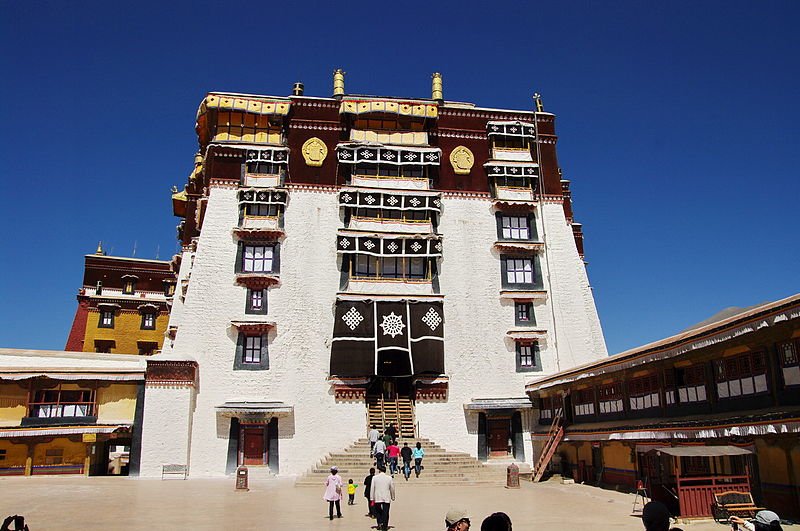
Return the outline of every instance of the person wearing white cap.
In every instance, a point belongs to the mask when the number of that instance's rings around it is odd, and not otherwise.
[[[330,469],[330,475],[326,478],[325,483],[326,488],[324,496],[324,500],[329,503],[329,519],[333,520],[333,510],[335,505],[337,514],[337,518],[342,518],[342,515],[340,507],[340,502],[342,495],[343,482],[341,478],[338,474],[338,467],[332,466]]]
[[[469,531],[471,523],[466,509],[458,508],[451,508],[447,513],[445,517],[445,522],[447,531]]]
[[[749,522],[739,517],[733,516],[729,517],[729,522],[733,524],[733,528],[737,530],[737,526],[742,526],[743,529],[749,531],[782,531],[782,529],[779,516],[774,512],[766,510],[763,510],[756,513],[755,518]]]

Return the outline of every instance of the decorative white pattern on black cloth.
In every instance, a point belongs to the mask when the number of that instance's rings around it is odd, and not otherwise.
[[[337,149],[337,155],[339,162],[352,164],[361,162],[374,163],[381,163],[397,165],[407,164],[426,165],[439,165],[441,160],[441,150],[437,148],[403,148],[384,146],[374,146],[364,147],[360,145],[340,145]]]
[[[331,352],[330,374],[341,377],[366,377],[374,375],[435,375],[444,374],[444,317],[442,301],[416,301],[410,300],[388,301],[363,300],[359,301],[336,301],[336,317]],[[357,315],[363,317],[362,321],[358,320]]]
[[[436,212],[440,212],[441,206],[441,200],[439,196],[435,195],[421,195],[397,193],[366,192],[344,191],[339,194],[339,204],[347,208],[375,208],[380,207],[385,209],[400,210],[426,210]]]
[[[351,330],[355,330],[358,326],[365,318],[357,311],[355,307],[352,307],[342,318]]]
[[[288,157],[289,153],[288,148],[270,148],[268,149],[249,149],[246,154],[246,162],[272,162],[278,164],[284,164],[288,163]]]
[[[539,175],[538,166],[534,163],[516,163],[512,162],[504,163],[498,163],[496,162],[486,167],[487,173],[489,177],[493,177],[506,176],[535,178]]]
[[[392,338],[402,334],[406,325],[402,323],[402,316],[399,316],[392,312],[388,315],[382,316],[383,322],[379,325],[383,330],[383,334],[391,336]]]
[[[489,136],[505,136],[529,138],[535,138],[535,129],[534,124],[525,122],[512,121],[508,122],[487,122],[487,132]]]
[[[439,315],[433,307],[430,307],[427,313],[423,316],[421,320],[430,327],[431,331],[435,331],[436,329],[442,321],[441,317]]]
[[[382,256],[386,255],[399,256],[435,257],[441,256],[443,246],[439,237],[423,238],[411,235],[407,236],[393,236],[389,238],[383,238],[374,236],[338,235],[337,240],[337,252],[347,254],[366,254],[374,256]]]
[[[287,193],[285,191],[271,190],[245,189],[238,192],[239,203],[277,204],[282,205],[286,204]]]

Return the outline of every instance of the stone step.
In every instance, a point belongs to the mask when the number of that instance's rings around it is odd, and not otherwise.
[[[417,483],[429,485],[489,484],[496,485],[505,483],[505,468],[495,466],[486,466],[468,453],[448,451],[427,438],[408,438],[400,440],[400,445],[407,441],[412,448],[418,441],[425,450],[424,469],[420,478],[412,477],[408,484]],[[336,465],[342,477],[346,480],[351,478],[363,481],[374,462],[369,456],[369,441],[365,438],[360,438],[347,448],[329,453],[310,470],[296,481],[297,486],[320,486],[329,473],[330,466]],[[395,476],[396,483],[407,484],[403,476],[401,472]]]
[[[447,479],[441,478],[426,478],[422,476],[418,478],[411,477],[407,483],[402,476],[395,477],[395,484],[399,490],[402,489],[399,485],[403,485],[407,488],[414,488],[414,485],[436,486],[479,485],[484,485],[501,486],[505,484],[505,480],[491,479],[459,478],[451,478]],[[307,487],[320,488],[325,481],[301,479],[295,483],[295,487]],[[363,492],[361,485],[357,492],[357,496],[363,497]]]

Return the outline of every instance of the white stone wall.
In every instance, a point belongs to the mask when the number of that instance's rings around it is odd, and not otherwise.
[[[363,403],[335,403],[327,378],[334,303],[340,276],[335,249],[336,231],[341,224],[337,196],[332,193],[292,191],[285,215],[286,237],[281,246],[280,286],[268,290],[268,316],[245,315],[246,288],[236,285],[234,270],[238,242],[231,233],[239,219],[236,189],[212,188],[191,274],[190,286],[182,310],[182,318],[171,358],[194,358],[199,364],[199,383],[192,428],[191,473],[195,477],[225,475],[230,421],[217,415],[215,408],[227,401],[280,400],[294,407],[294,416],[279,419],[280,474],[298,474],[309,468],[327,452],[345,446],[365,433],[365,407]],[[265,371],[233,370],[237,333],[230,321],[260,319],[274,321],[278,326],[269,336],[270,369]]]
[[[334,239],[342,223],[337,193],[292,189],[285,215],[286,236],[281,246],[280,285],[268,291],[268,316],[249,316],[244,313],[246,289],[235,284],[236,238],[231,234],[238,221],[236,189],[212,188],[194,261],[188,295],[179,310],[180,328],[169,357],[195,359],[199,364],[199,382],[191,424],[191,474],[196,477],[225,475],[230,421],[217,415],[215,408],[227,401],[280,400],[294,407],[293,415],[279,420],[280,474],[301,474],[330,451],[343,448],[364,434],[366,419],[364,402],[336,402],[327,381],[334,308],[340,277]],[[537,328],[548,332],[540,343],[541,373],[517,373],[515,343],[506,334],[515,327],[514,301],[501,298],[500,253],[492,247],[498,232],[490,199],[445,197],[439,226],[444,245],[439,281],[445,309],[445,367],[450,379],[447,401],[417,401],[416,412],[421,436],[433,439],[449,449],[477,454],[477,414],[466,414],[463,405],[477,398],[525,397],[524,384],[536,377],[607,355],[586,274],[560,204],[544,205],[536,211],[539,236],[546,240],[546,257],[539,253],[547,299],[533,302]],[[148,389],[143,442],[143,476],[173,454],[166,451],[179,415],[167,412],[167,393]],[[233,371],[237,332],[230,324],[232,320],[273,320],[278,328],[269,335],[269,371]],[[526,461],[531,461],[530,428],[535,420],[530,412],[523,416]],[[182,452],[179,439],[173,453]],[[181,275],[189,261],[185,255]]]
[[[491,246],[497,239],[497,230],[491,201],[482,199],[445,198],[439,229],[443,236],[444,250],[440,270],[440,285],[445,303],[445,369],[450,378],[447,402],[417,402],[416,412],[421,434],[434,440],[449,449],[477,454],[477,413],[466,414],[462,406],[476,398],[524,397],[524,383],[567,367],[607,356],[605,346],[584,265],[578,254],[572,234],[560,204],[548,204],[535,210],[538,235],[546,241],[545,253],[538,253],[546,299],[533,302],[536,328],[547,331],[546,339],[539,340],[542,368],[540,372],[516,372],[516,349],[514,341],[507,337],[507,332],[515,327],[514,301],[500,298],[501,282],[500,253]],[[523,415],[523,431],[528,432],[536,421],[533,411]],[[531,462],[532,451],[530,436],[524,436],[526,461]],[[555,328],[553,322],[554,309],[556,317]]]
[[[546,240],[546,251],[548,256],[552,310],[555,316],[555,325],[558,354],[558,371],[608,356],[603,335],[585,265],[578,255],[571,226],[566,223],[563,209],[560,204],[546,203],[541,208],[540,221],[540,233]]]
[[[194,389],[187,387],[161,387],[147,386],[145,390],[145,400],[142,433],[142,447],[140,471],[140,477],[161,477],[162,465],[169,464],[185,465],[189,463],[190,441],[190,434],[192,422],[193,400]]]

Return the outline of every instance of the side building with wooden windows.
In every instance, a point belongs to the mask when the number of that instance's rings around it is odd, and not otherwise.
[[[138,356],[15,349],[0,349],[0,476],[69,474],[86,475],[127,475],[134,462],[138,463],[141,419],[147,361]]]
[[[674,336],[603,359],[535,380],[525,388],[539,411],[539,427],[533,431],[534,456],[553,472],[562,472],[580,481],[633,489],[640,480],[652,497],[668,504],[675,513],[690,517],[712,515],[713,494],[729,491],[751,491],[757,503],[786,516],[800,516],[800,332],[800,295],[751,308],[735,315],[688,330]]]
[[[175,289],[175,276],[172,262],[137,258],[107,256],[99,245],[97,252],[86,256],[82,286],[78,291],[78,306],[65,348],[66,351],[151,355],[159,351],[163,344],[167,328],[171,300]]]
[[[528,461],[531,454],[532,405],[522,392],[529,378],[607,356],[583,258],[581,227],[573,221],[569,182],[563,179],[556,155],[555,117],[537,100],[535,110],[494,109],[442,99],[442,77],[434,74],[431,98],[400,98],[346,94],[343,72],[336,71],[333,97],[307,97],[299,85],[290,97],[211,93],[202,100],[195,123],[200,148],[185,186],[172,194],[182,252],[165,347],[154,359],[197,362],[197,386],[191,390],[184,419],[164,415],[171,401],[169,388],[146,398],[141,475],[158,476],[164,463],[187,464],[193,476],[231,475],[239,464],[290,476],[306,471],[328,452],[346,447],[366,434],[368,424],[396,424],[403,438],[426,437],[451,450],[468,453],[483,460]]]

